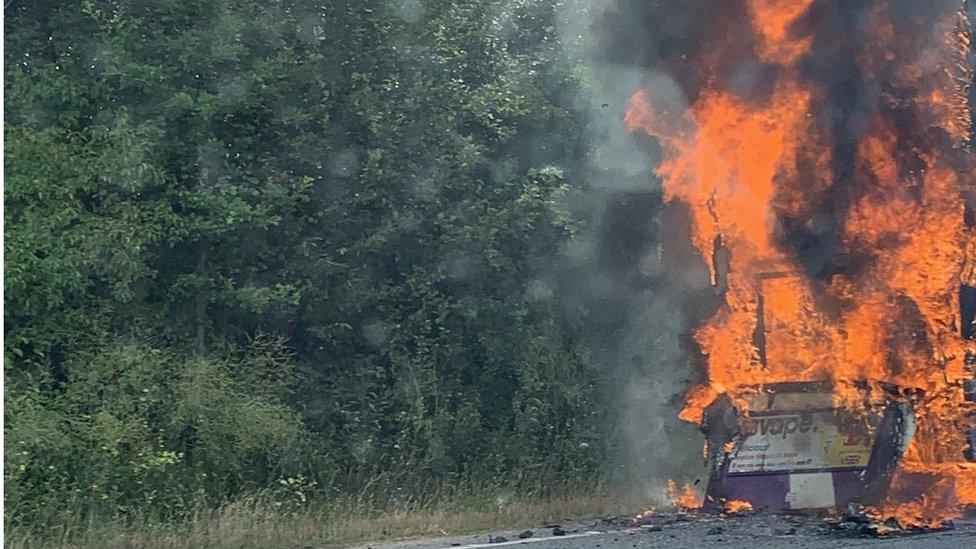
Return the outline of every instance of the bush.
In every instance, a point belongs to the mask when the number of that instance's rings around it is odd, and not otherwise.
[[[306,434],[297,415],[284,402],[284,384],[267,383],[271,367],[279,367],[285,362],[264,350],[214,358],[187,357],[144,345],[114,343],[70,357],[68,379],[61,383],[12,376],[7,388],[6,479],[8,523],[44,524],[74,516],[96,514],[122,515],[150,509],[162,517],[185,514],[202,501],[217,501],[244,490],[269,486],[287,466],[301,462],[294,456]]]

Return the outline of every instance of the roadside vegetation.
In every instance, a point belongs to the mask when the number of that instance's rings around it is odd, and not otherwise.
[[[214,507],[201,507],[181,521],[161,521],[145,516],[130,516],[128,520],[95,518],[64,523],[42,533],[14,528],[6,534],[6,546],[11,548],[56,547],[149,549],[154,548],[239,548],[331,547],[366,544],[375,541],[437,536],[538,527],[543,524],[564,524],[622,514],[634,514],[639,505],[590,493],[578,496],[542,497],[527,493],[520,499],[512,499],[511,494],[490,496],[490,491],[480,491],[476,494],[445,496],[426,504],[404,502],[383,509],[349,498],[331,502],[317,501],[310,504],[283,508],[275,497],[249,496]]]
[[[558,0],[384,1],[132,0],[7,2],[5,30],[5,523],[9,543],[111,546],[268,546],[420,534],[598,512],[606,505],[598,495],[607,431],[580,336],[560,321],[554,269],[582,224],[570,205],[580,191],[584,117],[573,104],[581,78],[556,29]]]

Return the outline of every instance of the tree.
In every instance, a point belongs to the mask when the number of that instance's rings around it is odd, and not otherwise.
[[[408,2],[189,1],[177,2],[88,0],[12,6],[7,11],[6,75],[7,235],[6,371],[12,380],[10,421],[47,426],[53,446],[32,446],[54,461],[93,451],[87,463],[68,470],[59,489],[87,483],[114,462],[97,448],[116,426],[137,424],[122,454],[181,455],[164,469],[215,500],[259,487],[285,471],[301,471],[339,486],[404,484],[423,470],[429,483],[457,485],[594,474],[599,450],[587,373],[577,340],[556,321],[551,267],[579,225],[566,206],[582,154],[580,118],[573,110],[574,64],[564,56],[553,21],[560,3],[501,0]],[[144,407],[132,387],[100,393],[128,375],[142,380],[162,408]],[[265,337],[288,346],[258,355],[283,366],[270,375],[246,350]],[[284,438],[244,438],[240,417],[251,417]],[[46,482],[40,468],[14,477],[26,494]],[[85,405],[108,423],[70,421]],[[120,507],[137,500],[132,489],[107,496]],[[162,477],[129,476],[125,486],[159,483]]]

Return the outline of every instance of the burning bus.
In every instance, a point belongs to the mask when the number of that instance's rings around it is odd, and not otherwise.
[[[711,468],[705,496],[705,508],[723,509],[729,501],[748,503],[751,508],[781,510],[848,509],[852,506],[878,508],[893,500],[919,500],[935,493],[943,505],[958,506],[954,476],[945,477],[933,471],[900,471],[902,481],[892,488],[893,477],[917,430],[915,407],[925,400],[924,391],[882,382],[859,379],[842,382],[826,381],[780,382],[743,386],[718,396],[702,409],[700,425],[707,438],[706,454]],[[758,278],[753,339],[756,360],[768,371],[770,350],[794,348],[800,342],[790,341],[797,318],[781,318],[784,311],[771,308],[764,296],[768,285],[782,285],[789,271],[765,271]],[[950,447],[943,465],[969,476],[976,461],[976,417],[971,412],[960,417],[955,457]],[[960,288],[961,337],[971,342],[975,337],[976,307],[967,306],[966,297],[975,288],[963,283]],[[968,404],[976,401],[972,366],[976,359],[970,348],[964,358],[968,375],[952,387]],[[727,272],[727,266],[715,272]]]
[[[897,466],[917,430],[913,403],[925,397],[886,382],[870,384],[865,380],[853,380],[845,390],[856,399],[845,403],[836,398],[840,389],[831,381],[786,382],[740,387],[734,400],[728,395],[720,395],[702,411],[701,426],[707,437],[711,472],[706,492],[706,505],[720,507],[724,501],[747,501],[753,508],[784,509],[846,508],[852,504],[876,506],[885,502]],[[788,270],[766,270],[757,277],[754,340],[757,361],[768,371],[770,350],[779,358],[801,342],[791,341],[798,318],[770,305],[764,295],[785,287],[794,290],[799,282],[782,280],[792,276]],[[960,288],[961,337],[972,341],[976,307],[967,306],[966,297],[974,288],[963,283]],[[976,462],[974,454],[976,421],[960,423],[966,439],[958,449],[959,463]],[[973,377],[964,378],[958,386],[967,402],[973,402]],[[932,479],[915,475],[915,488],[927,486]],[[716,267],[716,273],[728,272],[727,264]],[[722,288],[726,283],[720,276],[715,283]],[[971,363],[975,357],[970,353],[965,359]],[[715,257],[729,257],[716,251]]]
[[[737,0],[715,8],[730,10],[726,17],[709,15],[702,38],[664,47],[653,79],[629,99],[625,121],[631,131],[649,136],[659,145],[662,159],[656,169],[666,202],[680,204],[690,212],[693,244],[711,268],[713,284],[722,291],[723,303],[693,334],[707,365],[707,380],[689,391],[681,418],[702,425],[712,466],[705,503],[737,500],[772,509],[811,509],[860,505],[876,517],[897,519],[902,525],[935,526],[959,514],[963,506],[976,504],[973,311],[976,307],[976,233],[972,200],[976,170],[971,148],[969,24],[959,0],[844,2]],[[714,37],[743,36],[734,43]]]

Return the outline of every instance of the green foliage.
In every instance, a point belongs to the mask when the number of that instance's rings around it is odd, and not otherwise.
[[[145,508],[176,516],[201,500],[216,501],[293,477],[322,496],[367,487],[380,496],[485,483],[535,482],[595,475],[600,452],[599,423],[577,341],[556,322],[556,295],[550,269],[578,225],[567,209],[581,152],[581,117],[572,109],[573,63],[564,57],[554,25],[558,1],[506,0],[460,2],[191,0],[178,2],[88,0],[16,4],[8,8],[5,51],[6,229],[7,521],[41,523],[70,512],[125,513]]]
[[[61,390],[55,391],[31,378],[8,378],[6,398],[6,486],[10,517],[14,522],[51,520],[51,512],[79,514],[106,507],[114,514],[145,506],[156,507],[161,516],[190,512],[201,498],[222,499],[245,487],[256,488],[268,485],[307,436],[296,413],[284,402],[284,385],[270,381],[278,374],[268,367],[288,359],[268,353],[259,344],[243,356],[207,359],[182,357],[155,347],[118,343],[102,345],[100,351],[78,353],[66,367],[71,374]]]

